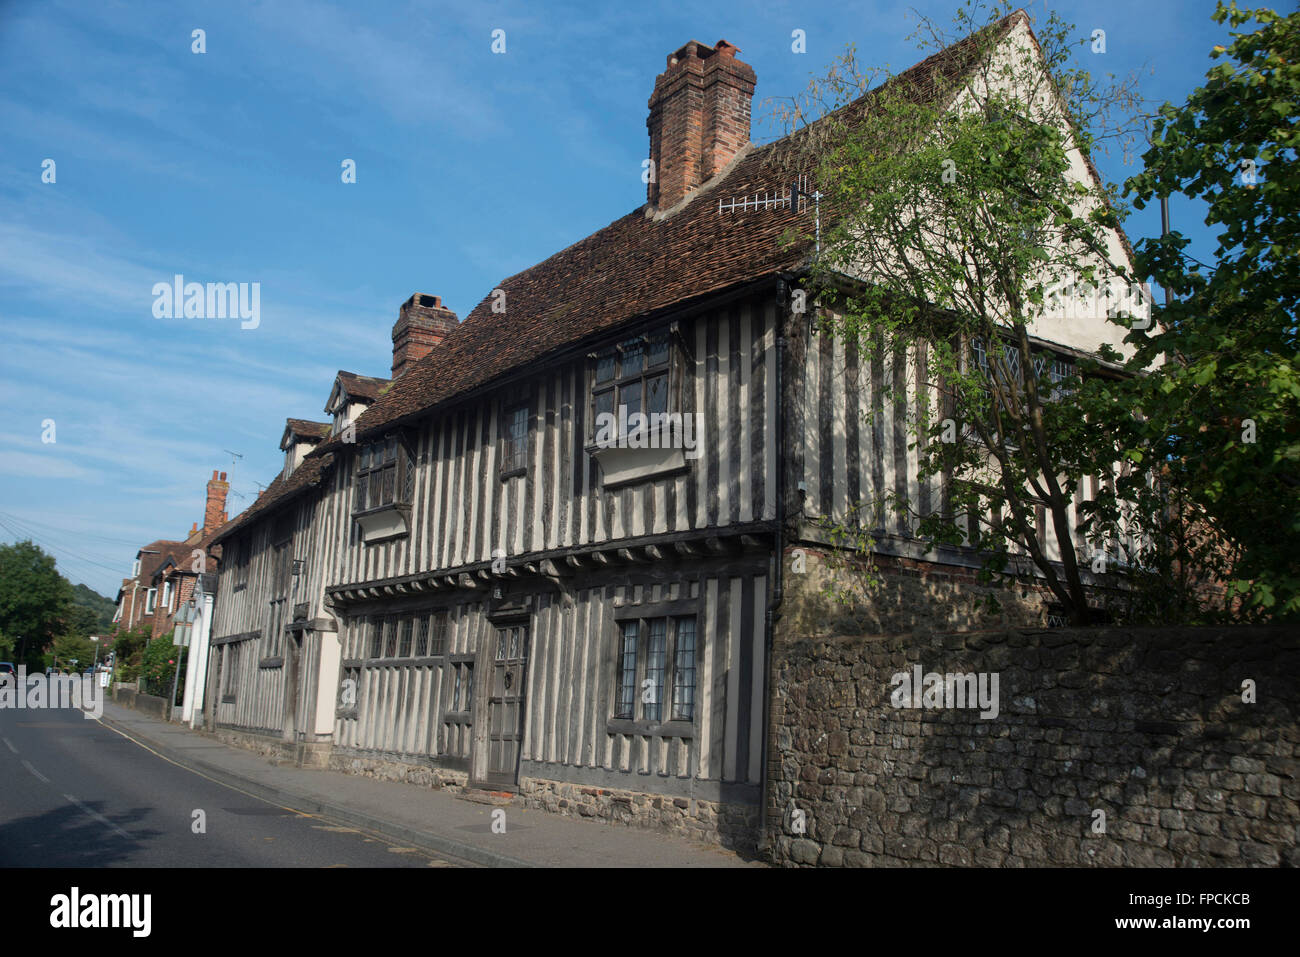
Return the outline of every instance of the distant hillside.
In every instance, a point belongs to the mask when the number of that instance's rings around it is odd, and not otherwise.
[[[107,634],[111,626],[116,607],[115,601],[99,594],[84,584],[75,584],[73,588],[73,605],[86,609],[90,613],[78,617],[83,625],[89,629],[86,633],[93,634],[99,633]],[[93,615],[93,624],[90,616]]]

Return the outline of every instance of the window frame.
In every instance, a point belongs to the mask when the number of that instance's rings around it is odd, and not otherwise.
[[[387,612],[370,614],[360,618],[361,637],[356,649],[358,658],[366,667],[378,662],[418,662],[433,658],[447,658],[449,615],[446,608],[404,612]],[[418,653],[423,643],[424,654]]]
[[[652,413],[647,403],[649,381],[661,377],[665,378],[663,414],[683,414],[681,390],[684,373],[680,348],[672,327],[629,336],[589,354],[587,388],[587,418],[586,441],[589,447],[595,447],[597,432],[596,417],[603,412],[598,406],[598,396],[611,393],[610,411],[619,421],[619,408],[628,403],[620,401],[625,389],[634,385],[639,386],[640,395],[637,410],[628,412],[628,419],[638,411],[646,416],[645,430],[649,429],[649,417]],[[638,347],[641,357],[639,369],[631,373],[624,371],[624,358],[634,344]],[[650,365],[651,344],[663,341],[664,356],[663,361]],[[609,378],[597,379],[601,362],[610,358],[614,361],[613,373]],[[616,437],[621,440],[638,433],[630,429],[625,432],[620,429]]]
[[[1037,345],[1031,341],[1031,355],[1032,373],[1038,384],[1049,383],[1050,389],[1039,392],[1045,402],[1058,401],[1070,393],[1059,384],[1078,373],[1074,357],[1045,345]],[[986,336],[969,336],[966,352],[967,369],[979,373],[982,379],[988,380],[992,375]],[[1012,372],[1019,374],[1020,391],[1023,391],[1024,371],[1020,367],[1020,354],[1018,345],[1003,336],[996,334],[994,338],[1002,345],[1004,363],[1008,355],[1015,355]]]
[[[529,446],[532,438],[533,422],[531,403],[527,398],[513,401],[502,400],[500,407],[500,416],[498,429],[500,477],[503,480],[526,474],[529,452]],[[513,423],[512,415],[522,410],[524,419],[522,436],[518,437],[519,447],[516,454],[512,454],[511,448],[516,439],[511,430]]]
[[[231,567],[234,578],[234,590],[238,591],[247,587],[251,557],[251,536],[246,533],[240,535],[232,544],[232,556]]]
[[[223,680],[222,703],[235,703],[238,686],[238,675],[242,657],[241,642],[232,642],[226,645]]]
[[[415,450],[407,435],[395,430],[365,443],[358,443],[352,472],[353,490],[352,513],[356,515],[378,512],[384,509],[410,507],[413,494],[413,485],[417,466]],[[392,498],[373,503],[372,493],[374,486],[373,479],[379,476],[381,500],[385,497],[385,474],[392,472]],[[382,457],[378,464],[374,464],[373,459],[377,452]],[[391,447],[392,459],[387,457]],[[363,495],[365,504],[361,506]]]
[[[443,718],[444,722],[450,717],[458,717],[467,721],[472,717],[474,704],[475,659],[471,656],[461,656],[457,659],[449,661],[447,701]]]
[[[614,694],[609,722],[612,730],[658,731],[690,736],[694,729],[699,710],[699,685],[701,645],[698,609],[694,601],[653,604],[618,610],[615,617]],[[636,626],[636,636],[632,654],[632,698],[629,710],[625,696],[628,660],[627,634],[629,626]],[[652,669],[651,652],[656,633],[652,623],[664,622],[662,634],[662,664]],[[679,652],[684,638],[682,622],[690,622],[690,668],[685,668]],[[657,676],[657,702],[644,702],[645,681],[656,681]],[[679,680],[684,672],[690,672],[691,684],[681,686],[689,716],[679,706]]]

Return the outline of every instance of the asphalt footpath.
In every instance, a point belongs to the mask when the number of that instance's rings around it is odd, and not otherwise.
[[[653,831],[504,804],[481,803],[450,792],[338,772],[282,766],[251,752],[224,744],[207,733],[197,732],[105,701],[102,722],[178,765],[271,803],[377,833],[388,839],[444,855],[466,865],[504,867],[761,867],[765,865],[720,847],[703,845]],[[494,831],[493,811],[504,810]]]

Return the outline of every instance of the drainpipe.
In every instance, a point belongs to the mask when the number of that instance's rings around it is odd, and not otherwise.
[[[778,330],[776,371],[774,387],[776,391],[776,474],[771,479],[777,483],[775,506],[774,553],[775,567],[772,577],[772,588],[765,621],[762,741],[760,781],[760,816],[757,848],[761,853],[769,848],[768,829],[768,814],[769,762],[771,727],[771,698],[774,628],[783,601],[784,525],[784,458],[785,436],[783,374],[787,342],[783,330]],[[783,305],[788,288],[784,279],[779,279],[777,285],[778,299]]]

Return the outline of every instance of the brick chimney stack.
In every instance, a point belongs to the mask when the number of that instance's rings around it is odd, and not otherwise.
[[[396,378],[431,351],[447,335],[458,326],[457,314],[442,306],[440,297],[416,293],[412,295],[400,308],[399,318],[392,331],[393,352],[392,377]]]
[[[225,507],[229,486],[226,473],[214,470],[211,478],[207,484],[207,494],[204,517],[203,530],[205,535],[225,522]]]
[[[738,48],[721,39],[712,48],[693,40],[668,57],[666,70],[657,77],[649,105],[650,157],[655,175],[647,187],[647,201],[659,210],[672,207],[726,166],[749,141],[752,99],[756,80],[753,68],[736,58]]]

